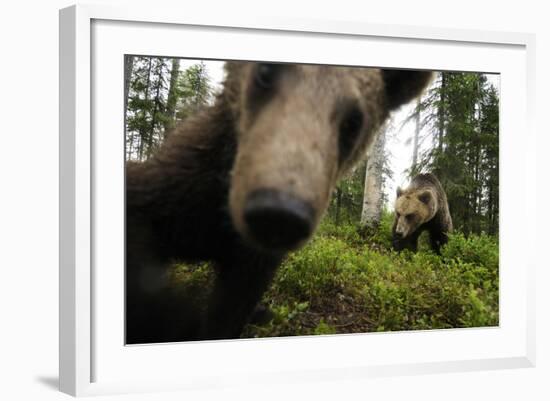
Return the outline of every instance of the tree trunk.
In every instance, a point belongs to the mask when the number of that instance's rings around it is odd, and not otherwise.
[[[205,78],[206,68],[205,63],[201,61],[199,69],[197,74],[197,78],[194,89],[196,95],[194,104],[194,108],[195,112],[205,103]]]
[[[128,104],[129,90],[132,76],[134,57],[130,55],[125,55],[124,62],[125,79],[124,86],[124,116],[125,132],[126,134],[127,114]]]
[[[161,112],[162,103],[161,102],[161,90],[163,86],[163,81],[162,77],[163,71],[163,60],[161,57],[158,61],[158,64],[156,72],[157,78],[157,83],[155,89],[154,107],[153,108],[151,122],[151,129],[150,134],[148,139],[147,158],[151,156],[153,152],[154,139],[155,135],[155,128],[158,123],[158,113]]]
[[[384,152],[386,137],[386,133],[383,129],[378,135],[367,158],[363,202],[360,225],[368,227],[377,227],[380,222],[383,203],[383,174],[385,153]]]
[[[144,103],[147,103],[149,99],[149,89],[151,81],[152,59],[150,56],[148,66],[147,79],[145,91],[145,96]],[[143,160],[144,140],[146,133],[143,128],[144,127],[140,127],[139,133],[140,138],[139,147],[139,160],[141,161]],[[146,111],[145,113],[144,109],[142,112],[145,119],[145,117]]]
[[[170,77],[169,90],[167,99],[166,110],[166,115],[169,119],[164,123],[164,139],[168,133],[172,127],[173,128],[175,124],[176,110],[176,106],[178,98],[177,93],[177,85],[179,73],[180,60],[176,58],[172,60],[172,65]]]
[[[411,170],[413,174],[417,174],[418,149],[419,136],[420,130],[420,97],[418,97],[417,104],[415,114],[415,131],[413,143],[413,155],[412,166]]]
[[[128,161],[131,157],[133,145],[133,134],[130,140],[130,145],[128,146],[127,118],[128,110],[129,90],[132,76],[134,57],[129,55],[125,55],[124,62],[124,70],[125,74],[124,79],[124,133],[126,148],[125,156]]]
[[[439,123],[438,132],[438,142],[439,154],[441,155],[443,151],[443,143],[445,124],[445,102],[446,80],[445,74],[443,71],[441,74],[441,83],[439,104],[438,111],[438,125]]]

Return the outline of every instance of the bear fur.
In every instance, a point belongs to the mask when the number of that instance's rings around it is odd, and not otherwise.
[[[398,188],[395,204],[395,218],[392,231],[394,249],[398,251],[406,249],[416,252],[419,237],[423,231],[428,231],[432,250],[439,254],[442,246],[447,243],[449,234],[453,228],[446,194],[441,184],[434,174],[429,173],[416,175],[412,180],[408,188],[404,189]]]
[[[364,155],[390,111],[416,97],[431,79],[431,72],[267,63],[227,62],[223,88],[214,103],[186,120],[171,132],[155,155],[143,163],[131,162],[126,163],[126,342],[130,344],[192,340],[238,338],[288,251],[299,248],[310,238],[329,203],[330,196],[338,179]],[[215,279],[212,288],[205,288],[208,300],[206,305],[196,305],[192,296],[179,293],[169,282],[169,266],[175,261],[211,261],[215,269]]]

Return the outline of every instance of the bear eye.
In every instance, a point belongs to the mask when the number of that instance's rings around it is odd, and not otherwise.
[[[363,120],[364,120],[362,111],[356,106],[355,106],[345,113],[345,114],[339,125],[339,141],[340,161],[345,160],[350,154],[361,131],[363,124]]]
[[[356,136],[358,132],[362,128],[363,122],[363,114],[358,107],[354,107],[345,115],[340,125],[340,129],[341,133],[350,136]]]
[[[260,88],[268,89],[272,87],[280,74],[282,67],[280,64],[266,63],[261,63],[257,65],[255,73],[255,82]]]
[[[415,214],[407,214],[405,217],[406,219],[410,221],[411,220],[413,219],[414,215]]]

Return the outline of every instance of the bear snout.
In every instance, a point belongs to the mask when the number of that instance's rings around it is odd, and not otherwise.
[[[394,234],[393,232],[395,238],[403,239],[406,235],[406,229],[403,225],[401,221],[398,221],[394,230]]]
[[[266,249],[277,251],[284,251],[296,249],[311,235],[314,228],[315,216],[315,211],[310,203],[290,194],[275,189],[261,189],[254,191],[246,197],[244,209],[244,218],[249,236],[257,244]]]

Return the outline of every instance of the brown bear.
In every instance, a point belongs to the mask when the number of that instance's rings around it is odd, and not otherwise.
[[[286,253],[299,248],[310,238],[327,206],[338,179],[364,155],[390,111],[415,98],[429,82],[432,74],[426,71],[247,62],[227,62],[223,88],[213,104],[185,121],[172,132],[155,155],[143,163],[128,162],[126,168],[126,341],[130,344],[205,339],[237,338],[250,318]],[[204,313],[170,286],[167,274],[171,262],[178,261],[211,261],[217,271]]]
[[[440,247],[447,243],[448,235],[452,230],[452,221],[445,191],[435,175],[429,173],[416,175],[412,180],[408,188],[404,189],[398,188],[395,204],[395,219],[392,231],[394,249],[398,251],[406,249],[416,252],[419,237],[422,232],[428,230],[431,248],[440,255]]]

